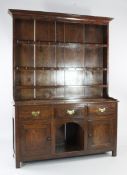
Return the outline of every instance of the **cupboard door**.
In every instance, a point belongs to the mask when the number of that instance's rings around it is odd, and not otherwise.
[[[111,119],[104,119],[106,120],[102,119],[104,120],[89,121],[88,124],[88,149],[92,150],[95,149],[99,149],[97,150],[102,149],[111,148],[113,145],[113,141],[114,125],[114,121]]]
[[[51,128],[50,124],[44,124],[40,122],[33,122],[25,123],[25,121],[22,125],[21,130],[21,153],[23,157],[35,157],[43,155],[47,155],[51,153]]]

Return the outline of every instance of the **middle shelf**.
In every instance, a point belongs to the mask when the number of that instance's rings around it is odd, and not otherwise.
[[[47,86],[43,85],[45,86],[34,85],[36,86],[32,85],[34,86],[28,85],[17,85],[16,88],[23,89],[33,89],[37,88],[35,89],[49,88],[56,88],[71,87],[97,87],[102,88],[106,88],[109,86],[107,84],[103,85],[105,84],[95,84],[91,85],[51,85]]]
[[[18,71],[25,70],[63,70],[78,71],[82,70],[89,71],[107,71],[107,68],[99,67],[36,67],[22,66],[17,66],[13,69]]]
[[[107,66],[106,56],[108,53],[107,48],[103,47],[101,46],[103,45],[93,45],[96,47],[85,47],[79,44],[67,44],[66,47],[65,47],[61,45],[53,46],[55,45],[47,45],[35,46],[31,45],[30,46],[26,45],[17,45],[17,51],[14,56],[15,58],[14,67],[18,69],[19,67],[27,69],[31,69],[36,66],[36,69],[46,69],[50,68],[55,69],[71,68],[81,69],[83,68],[89,70],[93,68],[96,69],[106,68]]]
[[[82,45],[86,47],[107,47],[109,46],[105,43],[96,43],[88,42],[90,43],[86,42],[66,42],[62,41],[64,42],[56,41],[43,41],[39,40],[41,41],[37,40],[38,41],[30,40],[15,40],[15,43],[21,45],[33,45],[42,46],[46,45],[44,46],[51,45],[58,46],[62,46],[66,47],[67,45],[67,47],[71,45]]]

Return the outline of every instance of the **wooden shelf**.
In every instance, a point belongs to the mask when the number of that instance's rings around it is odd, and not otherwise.
[[[103,25],[83,24],[61,23],[61,22],[42,21],[37,19],[32,19],[28,21],[24,20],[16,20],[16,30],[17,32],[13,40],[15,46],[15,54],[13,71],[15,77],[14,86],[16,90],[15,95],[16,99],[20,99],[33,98],[34,94],[37,89],[37,98],[43,98],[48,94],[54,98],[63,96],[66,97],[66,94],[70,98],[73,96],[81,97],[80,96],[84,95],[84,97],[107,96],[107,81],[108,67],[107,63],[108,49],[107,30],[108,32],[108,27]]]
[[[37,86],[39,85],[35,86],[29,86],[21,85],[17,85],[16,88],[23,89],[37,89],[50,88],[57,88],[70,87],[93,87],[106,88],[109,86],[105,85],[99,84],[96,84],[92,85],[58,85],[44,86]]]
[[[18,44],[33,45],[40,45],[38,46],[44,45],[42,46],[47,45],[45,46],[50,45],[55,45],[60,46],[58,45],[63,46],[68,46],[72,44],[79,45],[84,45],[86,47],[107,47],[108,45],[104,43],[92,43],[78,42],[66,42],[52,41],[46,41],[48,42],[44,41],[40,41],[26,40],[16,40],[17,45]]]
[[[107,68],[97,67],[35,67],[21,66],[17,66],[16,65],[15,70],[19,71],[26,70],[26,71],[29,70],[70,70],[74,71],[72,70],[77,71],[83,70],[88,71],[94,71],[92,70],[97,71],[107,71]]]

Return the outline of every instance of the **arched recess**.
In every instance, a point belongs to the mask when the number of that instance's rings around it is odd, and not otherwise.
[[[77,123],[71,122],[67,122],[69,123],[64,123],[63,125],[63,123],[60,125],[56,127],[56,135],[55,139],[56,145],[56,152],[64,152],[79,151],[84,149],[84,131],[82,127]]]

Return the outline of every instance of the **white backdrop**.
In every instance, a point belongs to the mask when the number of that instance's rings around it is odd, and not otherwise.
[[[12,8],[13,9],[18,9],[33,10],[71,13],[87,15],[104,16],[113,17],[114,19],[110,24],[110,37],[109,44],[110,42],[109,59],[109,67],[110,65],[109,74],[109,95],[119,100],[118,115],[118,150],[121,145],[127,145],[127,65],[127,5],[127,1],[125,0],[80,0],[35,0],[0,0],[0,145],[3,140],[12,141],[12,101],[13,103],[12,94],[12,18],[8,13],[8,9]]]

